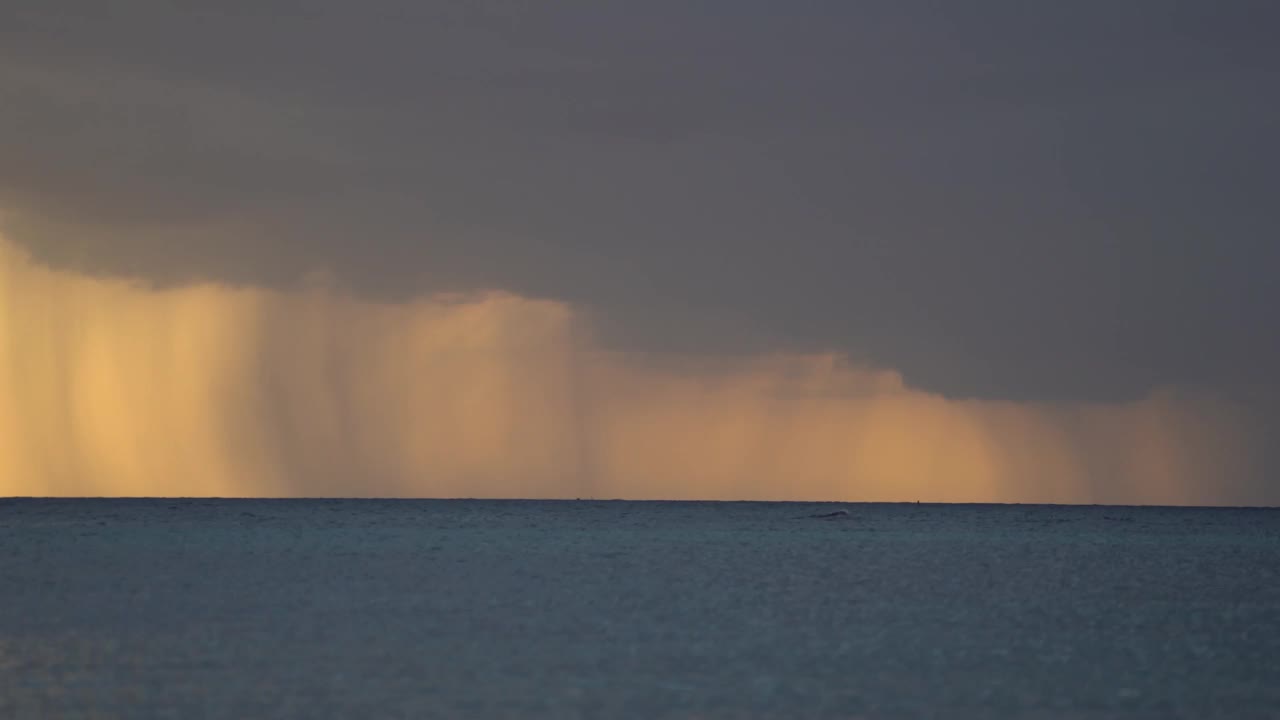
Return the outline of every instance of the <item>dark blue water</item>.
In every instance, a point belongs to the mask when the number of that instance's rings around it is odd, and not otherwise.
[[[1151,717],[1280,717],[1280,510],[1098,507],[479,501],[0,500],[0,717],[627,717]],[[807,517],[841,508],[850,513],[832,520]]]

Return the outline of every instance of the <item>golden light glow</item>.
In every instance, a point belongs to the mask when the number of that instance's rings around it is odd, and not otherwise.
[[[0,238],[0,495],[577,497],[1209,504],[1240,501],[1223,481],[1252,473],[1242,418],[1226,402],[1167,389],[1130,404],[1057,406],[951,400],[907,387],[893,371],[854,367],[839,357],[782,355],[731,359],[642,357],[603,351],[567,305],[497,293],[469,298],[426,298],[400,304],[363,301],[321,284],[291,292],[203,285],[164,290],[48,269]]]

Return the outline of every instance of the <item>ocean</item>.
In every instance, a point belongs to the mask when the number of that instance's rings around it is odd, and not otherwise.
[[[1280,509],[1077,506],[473,500],[10,499],[0,499],[0,717],[800,718],[1280,718]]]

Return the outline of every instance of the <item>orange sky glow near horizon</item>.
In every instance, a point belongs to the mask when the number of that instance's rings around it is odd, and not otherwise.
[[[861,367],[835,354],[710,357],[648,356],[605,350],[569,304],[502,294],[375,303],[320,284],[286,291],[208,285],[160,288],[46,268],[0,237],[0,496],[478,497],[1176,504],[1248,504],[1243,481],[1256,471],[1246,415],[1224,400],[1175,388],[1158,389],[1139,401],[1113,404],[1046,404],[952,399],[912,388],[893,370]]]

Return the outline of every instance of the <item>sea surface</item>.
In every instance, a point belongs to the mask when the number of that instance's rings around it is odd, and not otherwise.
[[[1280,718],[1280,510],[1064,506],[573,501],[0,499],[0,718],[152,717],[673,718]]]

